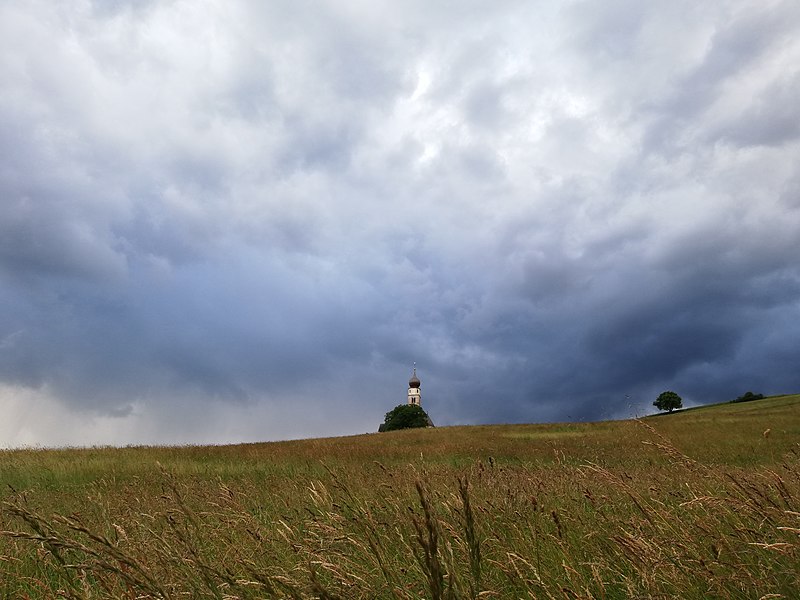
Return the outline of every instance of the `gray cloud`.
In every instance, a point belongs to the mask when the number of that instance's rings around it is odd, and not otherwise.
[[[0,404],[6,414],[0,444],[221,442],[372,431],[384,413],[402,400],[411,361],[419,363],[425,405],[439,424],[603,418],[646,412],[657,393],[671,387],[695,403],[730,399],[749,389],[773,394],[797,390],[800,228],[797,105],[800,13],[790,1],[757,8],[736,1],[717,6],[572,3],[564,8],[526,3],[266,4],[242,3],[100,3],[54,9],[44,2],[0,7],[0,74],[5,82],[0,104]]]

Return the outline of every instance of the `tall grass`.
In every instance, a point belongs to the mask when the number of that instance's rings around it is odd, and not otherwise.
[[[718,412],[713,423],[690,413],[634,423],[458,428],[328,440],[209,449],[133,449],[97,451],[96,459],[107,466],[97,471],[90,463],[71,480],[66,460],[74,456],[79,464],[82,451],[4,455],[6,486],[0,520],[0,595],[9,598],[195,598],[388,599],[572,598],[795,598],[800,586],[800,448],[790,431],[799,424],[798,403],[748,414],[749,422],[726,421],[731,413]],[[746,457],[711,446],[730,437],[752,452]],[[60,483],[36,475],[32,463],[64,473]],[[763,438],[764,425],[772,425],[773,436]],[[30,489],[7,484],[26,479]]]

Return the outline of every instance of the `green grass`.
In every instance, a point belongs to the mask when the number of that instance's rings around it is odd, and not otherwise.
[[[0,598],[397,598],[794,598],[800,585],[800,394],[744,403],[709,406],[634,421],[453,427],[312,440],[212,447],[30,450],[0,451]]]

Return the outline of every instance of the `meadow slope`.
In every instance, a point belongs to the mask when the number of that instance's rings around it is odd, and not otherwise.
[[[716,405],[631,421],[438,428],[337,438],[213,447],[28,450],[0,451],[0,595],[5,598],[395,598],[794,598],[800,587],[800,394],[737,404]]]

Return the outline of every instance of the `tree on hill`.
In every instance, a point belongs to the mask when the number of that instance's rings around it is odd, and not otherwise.
[[[764,395],[759,393],[755,394],[751,391],[749,391],[744,394],[731,401],[731,402],[735,403],[740,402],[746,402],[750,401],[763,399]]]
[[[672,391],[665,391],[660,394],[653,404],[657,408],[662,411],[667,411],[671,412],[675,409],[680,409],[682,406],[682,399],[678,394]]]
[[[432,422],[427,414],[420,406],[411,404],[401,404],[396,407],[385,415],[385,421],[379,430],[384,431],[389,431],[410,428],[426,427],[430,426]]]

